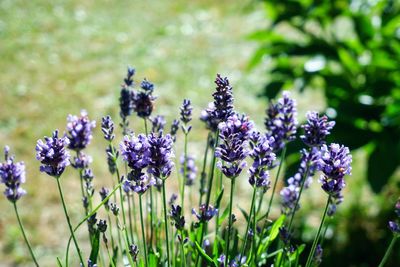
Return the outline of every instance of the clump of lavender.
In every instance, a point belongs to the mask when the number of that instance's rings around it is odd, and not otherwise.
[[[114,134],[114,123],[109,115],[108,115],[102,118],[102,120],[101,129],[103,133],[105,140],[109,141],[110,142],[114,139],[115,135]]]
[[[154,85],[146,79],[144,79],[141,83],[140,87],[143,90],[137,91],[136,90],[133,96],[133,110],[138,114],[136,115],[142,118],[148,118],[151,114],[153,110],[154,106],[154,100],[157,98],[152,95],[154,89]]]
[[[234,178],[238,176],[246,165],[246,163],[244,160],[248,154],[247,147],[247,141],[249,137],[253,127],[253,123],[245,116],[238,116],[236,114],[228,118],[226,122],[221,122],[219,126],[220,136],[222,143],[216,148],[215,152],[215,156],[221,159],[218,164],[218,166],[222,171],[226,177],[230,178]],[[223,160],[224,164],[221,164]]]
[[[179,127],[180,121],[176,119],[174,119],[171,125],[170,134],[174,142],[176,141],[176,136],[177,132],[179,129]]]
[[[92,132],[96,125],[95,121],[90,121],[90,120],[86,111],[82,110],[79,117],[75,115],[68,115],[67,120],[67,136],[69,140],[68,148],[77,151],[84,149],[90,142],[92,138]]]
[[[192,112],[193,108],[191,104],[191,101],[187,99],[184,99],[182,106],[180,108],[180,119],[182,123],[182,126],[181,126],[184,133],[184,134],[188,134],[190,131],[192,127],[193,126],[187,124],[192,120]]]
[[[160,115],[158,115],[153,118],[150,119],[150,120],[152,124],[152,132],[155,133],[159,133],[163,132],[166,122],[164,116]]]
[[[197,212],[193,207],[192,212],[192,214],[195,215],[199,222],[200,223],[208,222],[209,221],[218,213],[218,209],[213,207],[212,205],[208,205],[208,207],[207,208],[205,204],[201,204],[199,208],[199,212]]]
[[[133,103],[134,93],[132,89],[134,84],[133,77],[135,73],[135,69],[128,67],[127,74],[126,78],[124,78],[124,82],[121,87],[119,102],[120,106],[120,116],[122,119],[124,124],[126,124],[126,118],[132,114],[133,110]]]
[[[318,162],[318,167],[323,173],[320,179],[322,189],[327,193],[334,198],[340,194],[345,185],[344,175],[351,175],[351,168],[352,156],[351,156],[348,148],[342,145],[336,144],[334,143],[328,146],[324,145],[321,148],[321,156]]]
[[[269,170],[272,166],[277,156],[272,152],[271,144],[275,141],[272,137],[262,136],[256,134],[251,136],[256,136],[257,139],[253,146],[251,153],[250,151],[250,156],[253,160],[253,163],[249,170],[249,182],[253,187],[262,188],[265,190],[269,188],[270,184],[268,168]]]
[[[9,156],[9,149],[8,145],[4,149],[4,156],[5,162],[0,163],[0,175],[1,181],[6,187],[4,194],[9,201],[14,203],[27,193],[20,185],[26,182],[25,173],[25,166],[24,162],[14,162],[14,156]]]
[[[307,145],[311,147],[315,147],[316,146],[318,147],[326,143],[325,142],[326,136],[330,134],[330,132],[335,125],[335,121],[328,121],[328,117],[324,115],[324,116],[320,117],[318,112],[312,111],[307,113],[307,123],[301,126],[304,130],[305,134],[300,136],[301,140]]]
[[[193,185],[196,178],[198,169],[197,168],[195,164],[195,160],[193,156],[189,155],[186,158],[182,155],[180,159],[181,166],[180,171],[180,173],[184,175],[185,183],[185,185],[189,186]],[[184,166],[186,166],[186,173],[184,170]]]
[[[70,156],[65,147],[69,144],[69,140],[65,135],[59,139],[57,130],[53,132],[52,137],[45,137],[43,142],[41,139],[37,141],[36,150],[36,159],[40,161],[42,164],[40,167],[40,171],[46,173],[51,176],[55,177],[59,177],[64,171],[66,167],[70,164],[69,160]]]
[[[271,102],[269,107],[266,112],[267,116],[265,120],[265,126],[267,130],[267,135],[274,137],[275,141],[273,144],[275,152],[283,148],[287,142],[294,141],[297,129],[297,113],[296,104],[295,100],[291,99],[289,92],[286,91],[282,93],[283,97],[279,99],[277,103],[273,103]]]

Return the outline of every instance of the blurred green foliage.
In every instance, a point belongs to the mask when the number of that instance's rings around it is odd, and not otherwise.
[[[333,117],[337,123],[331,137],[333,141],[345,144],[352,149],[364,147],[368,153],[367,177],[372,190],[379,193],[400,164],[400,70],[398,66],[400,59],[400,1],[388,0],[367,1],[359,0],[350,1],[310,0],[292,1],[270,0],[264,3],[266,20],[270,23],[265,29],[252,33],[249,38],[259,43],[259,47],[251,59],[250,68],[262,63],[269,66],[270,79],[264,88],[264,95],[269,98],[274,98],[283,88],[294,88],[301,91],[313,88],[323,89],[326,99],[328,116]]]

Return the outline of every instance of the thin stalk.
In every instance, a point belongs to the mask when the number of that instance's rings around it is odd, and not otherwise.
[[[242,256],[244,254],[246,247],[248,238],[248,234],[250,226],[250,224],[253,212],[255,200],[256,192],[256,187],[254,186],[252,198],[250,211],[248,220],[245,234],[245,238],[243,246],[241,252],[239,262],[241,262]],[[254,216],[255,218],[255,215]],[[255,236],[255,233],[254,234]],[[254,240],[254,237],[253,238]]]
[[[112,257],[110,253],[109,248],[107,244],[105,244],[109,260],[109,264],[113,267],[115,267],[115,265]]]
[[[107,211],[107,214],[109,223],[109,227],[108,227],[109,229],[111,241],[112,250],[113,250],[114,252],[115,244],[113,236],[113,226],[109,211]]]
[[[183,174],[181,194],[181,203],[182,211],[184,211],[184,199],[186,183],[187,175],[187,155],[188,157],[187,149],[188,135],[189,134],[185,133],[184,144],[184,151]]]
[[[393,248],[397,239],[398,239],[399,235],[394,235],[389,246],[388,247],[385,254],[380,263],[378,267],[383,267],[388,259],[389,255],[390,255]]]
[[[69,215],[67,209],[64,199],[64,197],[62,189],[60,182],[60,177],[56,177],[56,178],[58,189],[62,203],[63,208],[64,212],[71,235],[80,260],[80,264],[81,263],[83,267],[85,267],[85,262],[84,264],[83,258],[81,254],[81,250],[80,249],[77,241],[71,224]]]
[[[153,201],[153,191],[151,186],[150,188],[150,243],[152,246],[153,242],[153,234],[154,236],[153,229],[155,225],[154,222],[154,218]],[[143,117],[144,123],[145,133],[147,137],[148,134],[148,130],[147,119]]]
[[[165,186],[165,178],[162,178],[162,183],[163,199],[164,211],[165,229],[166,240],[167,252],[167,266],[170,266],[170,260],[169,243],[168,225],[167,216],[167,210]]]
[[[286,145],[285,145],[282,151],[281,157],[281,161],[280,161],[277,174],[275,178],[272,191],[271,196],[268,207],[266,215],[267,220],[268,218],[272,204],[274,197],[276,189],[277,183],[279,179],[280,174],[283,163],[285,159],[286,153]]]
[[[290,221],[288,227],[288,231],[290,234],[290,232],[294,217],[296,213],[299,202],[304,188],[305,183],[309,174],[310,169],[310,165],[308,161],[307,164],[305,175],[302,178],[301,185],[299,193],[299,195],[296,200],[293,212],[292,213]]]
[[[24,227],[20,218],[17,207],[16,202],[13,202],[13,204],[15,212],[19,225],[21,231],[24,238],[26,244],[28,248],[32,258],[36,266],[39,267],[39,265],[37,261],[33,251],[31,247],[30,243],[25,233],[24,228]]]
[[[312,259],[314,255],[315,251],[320,235],[326,216],[327,211],[330,203],[331,197],[329,195],[326,205],[321,222],[316,236],[313,242],[311,250],[308,256],[307,262],[305,266],[307,267],[311,266]]]
[[[205,180],[206,175],[205,171],[207,163],[207,159],[208,155],[209,145],[211,134],[212,133],[208,133],[207,139],[206,142],[204,155],[203,160],[201,175],[201,179],[204,180]],[[202,199],[204,194],[204,190],[203,185],[201,180],[200,188],[199,206],[202,204]],[[205,184],[205,181],[204,182]]]
[[[137,214],[136,211],[135,196],[136,195],[132,195],[131,201],[132,200],[133,213],[133,217],[135,222],[134,227],[134,233],[137,240],[138,234],[138,227],[136,221],[137,216],[135,215]]]
[[[228,266],[229,255],[230,241],[231,237],[230,239],[232,224],[232,210],[233,196],[235,183],[236,177],[232,177],[234,178],[231,178],[231,188],[230,193],[229,212],[229,217],[228,232],[226,237],[226,241],[225,256],[226,254],[225,262],[225,266]]]
[[[181,235],[180,246],[181,250],[182,266],[185,267],[186,267],[186,260],[184,250],[183,242],[184,238],[183,231],[181,231]]]
[[[142,238],[143,242],[143,246],[145,261],[145,266],[147,267],[148,265],[147,248],[146,238],[144,230],[143,210],[142,205],[142,194],[140,194],[139,197],[140,216],[141,226]]]
[[[126,218],[124,206],[124,202],[123,191],[122,193],[123,189],[120,187],[119,186],[119,191],[120,197],[121,207],[123,222],[124,225],[122,226],[126,227],[127,223],[126,225]],[[117,167],[116,171],[118,182],[119,185],[122,181],[121,182],[119,171]]]
[[[219,225],[220,227],[219,223],[220,209],[218,209],[216,217],[216,223],[215,232],[215,236],[214,240],[217,240],[217,236],[219,231]],[[219,192],[221,192],[222,188],[222,178],[223,174],[224,173],[220,172],[219,181],[220,181],[220,185]],[[218,245],[217,242],[214,241],[214,247]]]
[[[131,206],[131,202],[130,200],[133,196],[131,194],[127,193],[128,210],[129,228],[130,232],[131,242],[134,243],[133,228],[132,217]]]

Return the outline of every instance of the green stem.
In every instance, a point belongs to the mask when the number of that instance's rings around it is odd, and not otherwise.
[[[229,212],[229,217],[228,232],[226,237],[226,241],[225,256],[226,256],[225,261],[225,266],[228,266],[229,256],[231,230],[232,226],[232,210],[233,196],[235,183],[236,177],[232,177],[234,178],[231,178],[231,188],[230,193]]]
[[[314,239],[311,250],[308,256],[307,262],[305,266],[307,267],[311,266],[311,264],[315,251],[320,235],[322,229],[326,216],[327,211],[330,203],[331,197],[332,196],[329,196],[326,204],[322,219],[318,230],[317,234]]]
[[[32,258],[36,266],[38,267],[39,265],[37,261],[33,251],[31,247],[30,243],[25,233],[23,225],[19,215],[17,207],[16,202],[13,202],[13,204],[15,212],[19,225],[21,231],[24,238],[26,244],[28,248]]]
[[[242,257],[243,256],[246,248],[248,238],[248,234],[250,226],[250,224],[254,207],[256,192],[256,186],[254,186],[253,191],[251,206],[249,215],[247,225],[245,234],[245,238],[243,246],[241,252],[239,262],[241,262]],[[254,234],[255,236],[255,231]],[[254,237],[253,238],[254,240]]]
[[[145,256],[145,266],[147,267],[148,265],[147,248],[146,238],[144,228],[143,212],[142,203],[142,194],[140,194],[139,197],[139,202],[140,214],[141,228],[143,243],[143,248]]]
[[[390,255],[393,248],[397,239],[398,239],[399,235],[394,235],[389,246],[388,247],[385,254],[380,263],[378,267],[383,267],[386,262],[388,259],[389,255]]]
[[[115,245],[114,239],[113,236],[113,226],[109,211],[107,211],[107,215],[109,223],[109,229],[111,241],[112,250],[114,251]]]
[[[273,188],[271,195],[271,196],[268,207],[266,214],[266,219],[268,219],[268,218],[272,204],[274,197],[276,189],[277,183],[279,179],[280,174],[283,163],[285,159],[286,153],[286,145],[285,145],[282,151],[281,157],[281,161],[280,161],[277,174],[274,181]]]
[[[150,189],[150,225],[150,243],[152,247],[153,241],[153,236],[154,234],[153,229],[155,225],[154,220],[153,200],[153,191],[151,186]],[[148,132],[147,118],[143,118],[145,131],[146,136],[148,136],[149,133]]]
[[[208,152],[211,135],[209,132],[207,138],[206,142],[204,155],[203,160],[201,175],[200,187],[199,192],[200,197],[199,198],[199,207],[202,203],[202,199],[204,194],[204,190],[203,186],[205,185],[205,181],[206,175],[205,171],[207,163]],[[204,185],[203,183],[204,180]]]
[[[165,183],[165,178],[162,178],[162,182],[163,200],[164,209],[165,231],[166,238],[167,254],[167,266],[170,266],[170,260],[169,243],[168,227],[167,212],[166,196]]]
[[[184,238],[184,234],[182,230],[181,231],[181,237],[180,244],[181,250],[182,266],[185,267],[186,267],[186,260],[184,250],[183,242]]]
[[[56,178],[58,189],[62,203],[63,208],[64,212],[69,228],[70,232],[76,248],[80,261],[83,267],[85,267],[85,264],[83,260],[79,246],[77,241],[71,224],[69,215],[67,209],[64,199],[64,197],[62,189],[60,182],[60,177],[56,177]]]
[[[187,155],[187,143],[188,137],[187,139],[188,134],[186,133],[185,132],[184,145],[184,151],[183,174],[181,194],[181,203],[182,211],[184,211],[184,199],[186,183],[187,175]]]
[[[129,228],[130,232],[131,242],[134,243],[133,228],[132,217],[131,206],[131,202],[130,200],[133,196],[128,193],[127,194],[128,207],[129,223]]]

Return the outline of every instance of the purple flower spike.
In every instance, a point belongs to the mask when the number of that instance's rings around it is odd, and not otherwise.
[[[400,234],[400,225],[397,223],[393,221],[389,221],[388,225],[389,229],[394,233],[392,234]]]
[[[125,79],[124,77],[124,82],[121,87],[119,102],[120,106],[120,116],[125,122],[126,117],[130,116],[132,114],[133,110],[133,101],[134,93],[132,90],[132,88],[134,84],[133,77],[135,73],[135,69],[128,67],[127,75]]]
[[[155,133],[159,133],[163,132],[164,128],[164,127],[166,123],[164,116],[160,115],[155,116],[155,117],[150,119],[150,120],[152,124],[152,132]]]
[[[51,176],[55,177],[59,177],[64,171],[66,167],[70,164],[69,159],[70,155],[66,149],[66,147],[69,143],[69,139],[65,135],[59,139],[58,134],[58,130],[53,132],[52,137],[45,137],[44,140],[38,140],[36,147],[36,159],[40,161],[42,164],[40,167],[40,171],[46,173]]]
[[[182,106],[180,108],[180,115],[181,115],[180,119],[182,122],[182,129],[185,134],[187,134],[190,132],[191,128],[191,126],[190,125],[186,125],[192,120],[192,112],[193,108],[191,104],[191,101],[187,99],[184,99]]]
[[[152,94],[154,89],[154,85],[148,81],[149,80],[144,79],[141,84],[141,88],[143,89],[133,94],[133,108],[139,117],[144,118],[148,118],[151,114],[153,110],[154,106],[154,102],[156,98]]]
[[[185,218],[184,218],[181,206],[177,205],[171,205],[170,216],[172,219],[173,223],[178,231],[180,231],[184,229],[185,223]]]
[[[243,116],[238,117],[236,114],[227,119],[227,121],[220,123],[219,127],[220,133],[220,137],[222,141],[220,145],[216,149],[215,156],[221,159],[221,161],[219,161],[217,166],[221,169],[225,176],[229,178],[234,178],[238,176],[246,165],[245,159],[248,153],[247,148],[247,140],[250,136],[253,127],[253,123],[249,121],[247,117]],[[221,162],[224,161],[224,164]]]
[[[76,169],[83,169],[87,168],[92,161],[92,157],[80,151],[79,150],[78,156],[75,156],[71,162],[71,166]]]
[[[233,114],[234,110],[233,103],[234,100],[233,95],[233,89],[229,82],[228,78],[226,77],[223,78],[219,73],[216,78],[215,83],[217,85],[216,90],[213,94],[214,99],[214,103],[215,109],[212,114],[214,118],[220,121],[224,121]]]
[[[307,123],[301,127],[304,129],[305,134],[300,136],[301,140],[307,145],[312,147],[316,146],[320,146],[325,143],[326,136],[330,134],[330,130],[334,127],[335,123],[334,121],[328,121],[328,117],[324,115],[324,116],[320,117],[318,112],[307,112]]]
[[[207,108],[201,111],[200,120],[204,122],[206,124],[206,128],[211,131],[214,132],[216,132],[218,128],[219,121],[218,119],[214,117],[215,107],[214,103],[213,102],[209,103]]]
[[[96,125],[95,121],[90,121],[87,112],[83,109],[79,117],[74,115],[68,115],[67,120],[67,136],[70,142],[69,143],[68,148],[77,151],[84,149],[90,142],[92,138],[92,132]]]
[[[196,216],[200,223],[201,222],[207,222],[211,220],[218,212],[218,209],[215,208],[211,205],[207,206],[209,207],[207,209],[205,204],[202,204],[199,208],[199,214],[193,207],[192,212],[192,214]]]
[[[299,206],[296,207],[296,202],[299,196],[299,192],[300,188],[295,186],[296,185],[287,185],[289,186],[283,188],[280,192],[281,200],[281,209],[282,213],[288,215],[290,214],[299,208]]]
[[[6,162],[0,163],[0,173],[1,183],[5,184],[6,188],[4,194],[10,202],[15,202],[25,195],[26,191],[20,187],[26,180],[25,175],[25,166],[24,162],[14,162],[14,157],[9,155],[9,148],[7,145],[4,149],[5,161]]]
[[[196,177],[198,169],[196,168],[194,157],[188,155],[186,159],[186,169],[185,184],[188,186],[190,186],[194,184],[194,181]],[[181,166],[180,171],[181,174],[184,174],[185,158],[183,154],[180,159]]]
[[[251,134],[252,139],[253,147],[249,157],[253,158],[253,163],[249,170],[250,177],[249,178],[249,183],[254,186],[267,190],[270,186],[269,173],[269,168],[273,167],[273,163],[276,159],[276,155],[272,151],[272,147],[269,145],[275,141],[272,137],[261,136],[258,132],[258,134]]]
[[[112,141],[113,140],[115,136],[113,132],[114,132],[114,123],[109,115],[108,115],[102,118],[102,120],[101,129],[104,135],[105,140],[110,141]]]
[[[344,175],[351,175],[351,168],[352,156],[351,156],[348,148],[342,145],[336,144],[331,144],[329,147],[324,144],[321,148],[321,156],[318,163],[318,167],[323,173],[319,181],[322,183],[322,188],[325,192],[334,197],[341,193],[342,189],[346,186],[345,185]]]
[[[179,128],[180,121],[176,119],[174,119],[171,125],[170,134],[174,142],[176,141],[176,135]]]
[[[267,110],[267,117],[265,120],[265,126],[267,130],[268,135],[274,137],[275,140],[274,145],[274,152],[278,151],[284,147],[286,143],[294,140],[296,135],[297,127],[297,115],[296,104],[295,100],[290,98],[289,92],[285,91],[282,98],[276,103],[271,103],[269,108]]]
[[[122,157],[128,164],[131,169],[142,169],[148,166],[150,153],[149,148],[149,144],[146,136],[140,133],[137,137],[134,135],[130,136],[125,136],[123,141],[120,144],[120,148]]]
[[[170,134],[165,135],[159,134],[158,136],[153,133],[151,133],[148,138],[149,148],[150,151],[148,172],[158,178],[165,179],[171,174],[172,169],[174,165],[172,161],[173,154],[172,147],[173,141]]]

